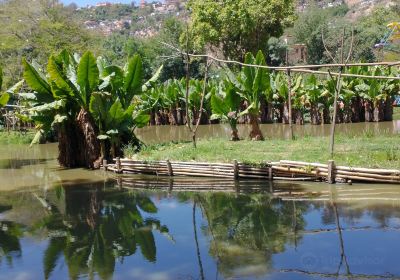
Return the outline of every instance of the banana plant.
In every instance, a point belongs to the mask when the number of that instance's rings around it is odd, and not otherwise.
[[[101,154],[104,159],[109,156],[106,150],[108,140],[110,144],[110,151],[112,158],[121,154],[121,145],[129,142],[137,147],[139,151],[141,143],[135,136],[134,131],[136,127],[144,127],[149,121],[150,117],[145,111],[141,110],[138,102],[140,95],[144,92],[148,92],[160,75],[162,66],[150,80],[145,83],[143,81],[143,70],[142,61],[139,55],[134,55],[123,68],[113,65],[107,65],[102,58],[97,58],[97,64],[102,82],[99,87],[99,91],[91,95],[89,108],[91,113],[94,117],[99,129],[99,134],[97,137],[101,142]]]
[[[1,93],[1,90],[3,82],[3,71],[0,65],[0,108],[5,106],[8,102],[10,97],[9,93],[5,92],[7,93]]]
[[[247,109],[240,113],[242,115],[248,115],[249,117],[251,127],[250,134],[250,139],[255,140],[263,140],[264,138],[259,126],[260,104],[260,96],[263,95],[270,85],[269,72],[267,68],[256,68],[248,66],[244,66],[235,83],[239,85],[240,93],[247,103]],[[265,58],[262,52],[260,50],[255,57],[250,53],[247,53],[245,57],[245,64],[264,66],[266,65]]]
[[[58,129],[59,151],[59,161],[62,166],[71,167],[83,166],[93,168],[96,160],[100,157],[100,146],[96,136],[97,130],[92,117],[89,112],[89,103],[91,94],[97,90],[100,80],[96,60],[91,52],[87,52],[80,58],[77,56],[72,56],[68,51],[63,51],[58,55],[54,55],[50,56],[47,66],[47,76],[35,62],[29,63],[25,60],[23,61],[24,67],[24,79],[33,92],[28,98],[31,102],[31,107],[28,112],[27,117],[31,119],[36,123],[38,131],[33,143],[37,142],[41,135],[56,125]]]
[[[212,92],[211,99],[211,103],[212,113],[211,119],[217,119],[225,121],[229,123],[231,130],[231,140],[236,141],[240,140],[238,133],[237,124],[240,107],[241,99],[234,84],[227,78],[220,82],[219,88],[213,87],[211,91]]]
[[[326,100],[326,93],[324,93],[324,88],[320,81],[313,74],[309,76],[304,80],[304,88],[307,100],[307,104],[308,104],[310,109],[310,113],[311,123],[315,125],[322,124],[321,111],[327,103]],[[329,105],[328,108],[329,110]]]

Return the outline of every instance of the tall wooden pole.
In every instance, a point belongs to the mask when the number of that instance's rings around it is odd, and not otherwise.
[[[291,72],[290,68],[287,68],[287,72],[286,70],[288,81],[288,111],[289,116],[288,117],[289,121],[290,139],[293,140],[294,140],[293,128],[292,111],[292,104],[291,99],[292,95],[291,88]],[[285,39],[286,45],[286,66],[289,66],[289,59],[288,46],[288,42],[287,38]]]

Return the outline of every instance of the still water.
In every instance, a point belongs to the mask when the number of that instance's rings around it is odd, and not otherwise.
[[[182,279],[400,279],[400,188],[396,185],[357,184],[352,186],[344,185],[276,183],[253,181],[234,182],[227,180],[177,178],[172,181],[167,178],[143,176],[120,180],[102,171],[66,170],[56,167],[56,145],[41,145],[30,149],[25,146],[0,146],[0,279],[147,279],[151,280]]]

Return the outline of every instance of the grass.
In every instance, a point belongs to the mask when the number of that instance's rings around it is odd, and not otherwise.
[[[393,118],[395,120],[400,120],[400,107],[394,107]]]
[[[329,141],[328,137],[313,137],[307,136],[293,141],[288,140],[270,139],[263,141],[256,142],[245,140],[234,142],[223,139],[215,139],[201,140],[198,142],[197,149],[194,149],[191,142],[171,143],[148,146],[136,155],[129,147],[125,148],[125,155],[133,158],[145,160],[160,160],[195,161],[218,162],[231,162],[235,159],[242,162],[258,164],[269,161],[292,160],[326,163],[330,158],[328,151]],[[351,136],[337,135],[335,145],[335,154],[333,158],[337,164],[341,165],[367,167],[382,168],[395,168],[400,169],[400,134],[392,135],[383,133],[376,136],[366,131],[362,136]]]
[[[4,145],[5,144],[27,144],[31,143],[31,142],[34,137],[36,132],[32,130],[25,133],[23,133],[15,131],[11,131],[9,132],[0,130],[0,144]]]

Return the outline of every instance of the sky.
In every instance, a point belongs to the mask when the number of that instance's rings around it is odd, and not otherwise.
[[[129,4],[132,3],[133,0],[60,0],[66,5],[67,5],[71,3],[75,3],[79,6],[93,5],[99,2],[103,2],[120,3],[125,3]],[[133,1],[138,4],[139,0],[138,0]]]

